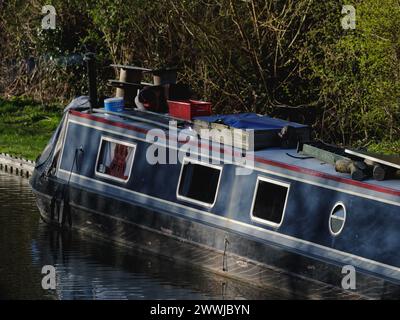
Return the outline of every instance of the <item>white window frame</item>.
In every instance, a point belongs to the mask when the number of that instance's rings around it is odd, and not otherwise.
[[[178,199],[196,204],[209,208],[212,208],[215,204],[218,197],[219,189],[222,175],[223,167],[224,166],[215,165],[207,163],[186,157],[185,157],[182,162],[179,178],[176,191],[176,195],[177,199]],[[183,172],[183,170],[184,166],[189,163],[198,164],[204,166],[219,170],[219,175],[216,192],[214,198],[213,202],[211,204],[184,196],[179,194],[179,189]]]
[[[137,145],[136,143],[131,143],[121,140],[104,136],[102,135],[98,149],[95,168],[95,176],[112,180],[124,183],[126,184],[130,179],[133,169],[133,165],[135,157]],[[120,144],[134,149],[133,152],[132,160],[126,165],[129,165],[129,174],[127,178],[128,179],[123,179],[107,174],[99,172],[98,171],[98,165],[101,149],[104,141]]]
[[[253,195],[252,205],[251,206],[250,215],[251,221],[266,225],[271,227],[278,228],[282,225],[286,211],[287,204],[290,192],[290,187],[291,187],[290,183],[286,183],[281,181],[276,180],[261,176],[257,176],[257,179]],[[281,219],[279,223],[277,223],[264,219],[254,216],[253,213],[255,205],[255,201],[257,196],[258,188],[260,181],[261,181],[265,182],[284,187],[287,189],[285,201],[282,214]]]
[[[336,237],[336,236],[340,235],[340,234],[344,228],[345,224],[346,224],[347,212],[345,204],[341,201],[336,203],[335,204],[330,213],[328,223],[329,230],[331,234],[332,235]],[[343,224],[338,232],[333,232],[331,225],[331,218],[343,221]],[[334,211],[339,207],[340,205],[343,209],[344,213],[344,218],[343,218],[336,216],[333,218]]]

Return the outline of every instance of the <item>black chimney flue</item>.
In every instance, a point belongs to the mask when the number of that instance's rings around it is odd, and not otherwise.
[[[97,108],[98,106],[97,91],[97,77],[96,62],[96,58],[94,53],[89,52],[85,54],[84,59],[85,60],[87,65],[88,79],[89,98],[90,100],[90,112],[91,114],[93,108]]]

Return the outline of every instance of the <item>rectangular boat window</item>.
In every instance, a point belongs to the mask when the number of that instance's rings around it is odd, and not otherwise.
[[[185,160],[182,166],[180,179],[178,185],[177,197],[181,199],[185,199],[189,201],[210,207],[215,203],[221,174],[222,167],[201,163]]]
[[[119,141],[109,138],[102,137],[99,150],[98,157],[96,165],[96,175],[124,182],[128,181],[132,168],[136,145],[123,142]]]
[[[263,178],[258,178],[254,196],[251,214],[252,220],[272,226],[277,227],[281,225],[283,218],[287,201],[290,185],[280,182]]]

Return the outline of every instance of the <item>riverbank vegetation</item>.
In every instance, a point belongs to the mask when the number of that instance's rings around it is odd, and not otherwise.
[[[37,156],[41,153],[57,126],[61,118],[62,110],[58,105],[44,105],[26,98],[13,98],[9,100],[0,99],[0,153],[6,153],[25,158],[31,160],[35,160]]]
[[[186,1],[177,0],[155,1],[128,0],[48,1],[57,11],[55,30],[43,30],[41,26],[43,2],[36,0],[11,0],[0,3],[0,75],[0,96],[6,97],[24,95],[41,102],[40,106],[49,103],[65,103],[73,97],[86,92],[86,76],[81,54],[89,50],[97,53],[99,66],[100,90],[107,95],[112,93],[106,85],[106,79],[117,77],[112,68],[106,67],[111,63],[122,63],[155,68],[166,65],[179,67],[179,78],[189,84],[199,96],[212,101],[216,112],[255,112],[288,118],[313,125],[317,137],[327,142],[369,148],[373,150],[400,154],[400,3],[396,0],[350,0],[296,0],[268,1],[210,0]],[[356,29],[342,29],[341,20],[344,16],[341,12],[344,4],[356,7]]]

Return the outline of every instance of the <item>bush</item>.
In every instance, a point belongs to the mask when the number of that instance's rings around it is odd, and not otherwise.
[[[352,0],[357,10],[357,30],[342,30],[340,21],[342,5],[349,3],[339,0],[293,0],[273,1],[205,0],[201,1],[171,0],[162,1],[130,0],[69,1],[55,0],[51,2],[57,10],[57,30],[41,30],[41,3],[36,0],[21,1],[11,0],[0,4],[0,36],[5,46],[0,47],[1,61],[4,76],[0,81],[0,91],[5,95],[25,94],[43,101],[64,101],[87,91],[85,71],[81,54],[87,51],[96,51],[99,63],[100,90],[106,94],[113,94],[106,84],[106,79],[116,77],[115,70],[107,66],[111,63],[121,63],[151,67],[178,65],[180,79],[190,84],[201,98],[212,100],[217,112],[254,111],[309,122],[315,126],[318,137],[333,142],[363,146],[373,141],[399,141],[399,68],[400,46],[398,33],[400,21],[399,2],[394,0]]]
[[[400,39],[398,33],[400,29],[400,6],[398,1],[388,0],[377,2],[373,0],[363,0],[356,3],[357,15],[356,30],[343,30],[337,26],[333,28],[327,23],[308,34],[308,39],[316,48],[312,53],[306,56],[305,62],[312,71],[309,75],[310,79],[319,81],[319,100],[324,102],[319,123],[320,133],[323,137],[346,144],[365,144],[372,140],[400,140],[400,82],[400,49]],[[338,21],[339,17],[334,18],[331,14],[328,18]],[[340,12],[338,7],[334,12]],[[325,28],[328,24],[331,30]]]

